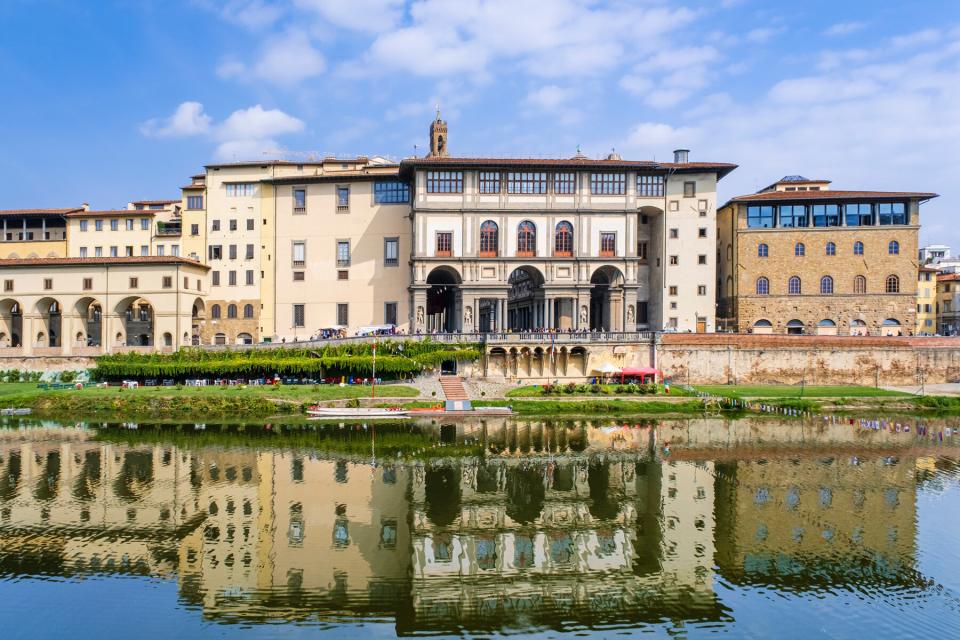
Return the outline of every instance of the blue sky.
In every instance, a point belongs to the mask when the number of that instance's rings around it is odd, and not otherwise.
[[[960,197],[960,2],[766,2],[747,0],[709,2],[536,0],[1,0],[0,72],[5,80],[0,103],[0,170],[5,178],[1,208],[69,206],[85,201],[98,208],[122,206],[130,199],[177,197],[188,176],[213,161],[316,154],[405,156],[423,152],[435,103],[439,103],[450,127],[450,151],[458,155],[569,156],[578,148],[597,158],[614,148],[626,158],[664,158],[677,146],[692,148],[691,159],[737,162],[741,167],[720,184],[720,198],[753,191],[786,173],[833,179],[835,188],[935,191],[943,196],[925,206],[921,242],[950,242],[960,251],[960,225],[951,222]]]

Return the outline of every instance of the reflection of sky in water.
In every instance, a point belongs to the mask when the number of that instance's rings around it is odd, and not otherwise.
[[[957,465],[944,447],[918,451],[912,439],[827,429],[797,434],[795,423],[746,441],[757,425],[646,423],[637,429],[515,422],[477,434],[457,427],[441,445],[438,431],[427,427],[375,436],[358,431],[317,442],[227,441],[151,438],[136,433],[94,441],[82,430],[0,432],[0,619],[13,621],[4,637],[40,637],[62,627],[78,637],[130,637],[123,632],[136,627],[136,637],[363,635],[474,633],[624,628],[699,636],[720,628],[738,636],[859,637],[868,630],[889,635],[948,635],[958,619],[960,556],[952,537],[960,504]],[[396,453],[372,466],[370,449],[407,446],[432,453],[422,457]],[[51,615],[24,616],[39,601]],[[672,443],[669,457],[654,444],[667,439]]]

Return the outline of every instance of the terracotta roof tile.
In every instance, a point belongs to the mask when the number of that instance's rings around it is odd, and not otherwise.
[[[72,266],[126,264],[183,264],[197,266],[207,269],[211,268],[199,262],[184,257],[164,256],[142,256],[138,257],[97,257],[79,258],[75,257],[61,258],[36,258],[14,259],[0,259],[0,268],[6,267],[29,266]]]
[[[182,201],[178,198],[179,199],[155,200],[141,200],[131,201],[131,204],[136,205],[160,205],[180,203]]]
[[[22,209],[0,210],[0,216],[12,216],[34,214],[63,215],[73,212],[83,210],[79,207],[73,208],[47,209]]]
[[[86,211],[83,210],[75,211],[65,214],[68,217],[96,217],[127,216],[135,217],[138,216],[151,216],[163,210],[152,209],[136,210],[121,209],[119,210],[104,210],[96,211],[92,210]]]

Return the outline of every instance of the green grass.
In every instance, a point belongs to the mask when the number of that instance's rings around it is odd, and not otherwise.
[[[803,387],[799,385],[695,385],[696,389],[714,395],[735,398],[860,398],[887,397],[906,397],[912,394],[862,386],[817,386],[807,385]]]

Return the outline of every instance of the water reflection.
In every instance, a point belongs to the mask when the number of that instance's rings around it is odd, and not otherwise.
[[[541,422],[505,420],[456,425],[332,426],[321,432],[258,426],[101,428],[45,427],[0,429],[0,578],[127,573],[175,578],[181,603],[221,622],[313,621],[352,617],[393,620],[400,634],[670,624],[731,623],[737,615],[720,597],[718,584],[765,587],[787,592],[926,590],[930,582],[917,568],[917,483],[955,480],[957,451],[951,439],[933,448],[902,432],[861,432],[848,426],[699,419],[625,426],[598,422]]]

